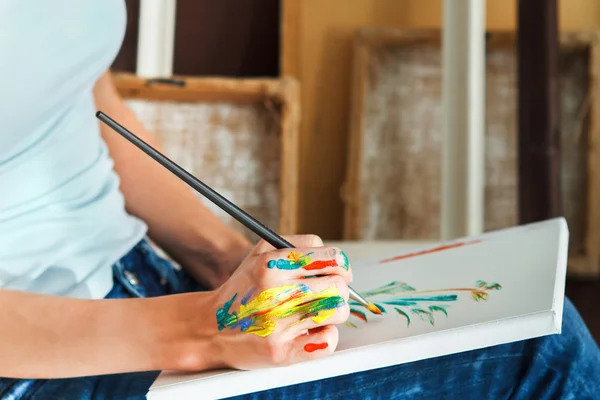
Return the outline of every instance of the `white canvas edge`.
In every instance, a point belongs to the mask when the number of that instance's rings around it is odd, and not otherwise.
[[[336,352],[330,356],[310,363],[314,368],[307,368],[307,363],[300,363],[288,367],[243,371],[234,370],[218,375],[170,383],[155,381],[146,397],[150,400],[172,398],[172,396],[197,396],[197,385],[201,382],[203,398],[223,398],[286,386],[415,361],[524,340],[547,335],[561,333],[568,254],[569,231],[566,220],[562,217],[543,222],[558,221],[560,225],[553,305],[552,310],[505,319],[384,342],[378,344]],[[469,238],[474,239],[493,236],[496,232],[489,232]],[[519,229],[534,224],[529,224],[509,229]],[[335,371],[325,376],[321,371]],[[442,243],[452,243],[466,239],[462,239]],[[465,331],[469,332],[465,341]],[[261,379],[267,376],[269,380]],[[428,245],[424,249],[433,247]]]
[[[394,340],[364,347],[337,352],[316,362],[301,363],[286,367],[247,371],[233,371],[221,375],[156,386],[147,394],[148,400],[196,397],[201,391],[203,398],[222,398],[338,376],[430,358],[558,333],[561,332],[562,308],[538,313],[422,335]]]
[[[558,249],[557,264],[555,280],[554,296],[552,308],[556,315],[557,321],[557,325],[559,329],[559,334],[562,330],[562,320],[565,296],[569,246],[569,239],[570,235],[567,222],[564,217],[558,218],[560,225],[560,231],[558,243]]]

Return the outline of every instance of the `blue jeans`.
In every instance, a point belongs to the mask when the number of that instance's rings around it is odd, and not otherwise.
[[[600,399],[600,351],[574,306],[567,300],[564,305],[562,334],[554,335],[390,367],[311,382],[235,397],[235,399],[438,399],[452,398],[461,399]],[[141,373],[119,374],[66,379],[34,380],[0,379],[0,399],[95,399],[144,399],[149,388],[158,375],[158,370]],[[203,290],[183,271],[176,269],[167,261],[159,257],[143,240],[114,266],[114,286],[106,298],[148,297]]]

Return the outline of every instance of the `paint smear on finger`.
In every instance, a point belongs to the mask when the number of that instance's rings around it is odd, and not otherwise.
[[[327,348],[328,347],[328,343],[326,342],[322,343],[309,343],[304,346],[304,350],[307,352],[311,353],[318,350],[322,350]]]
[[[237,296],[237,293],[217,311],[216,315],[219,331],[228,328],[234,329],[239,327],[241,331],[264,337],[270,335],[277,326],[278,320],[296,315],[309,316],[317,323],[322,323],[334,315],[337,308],[345,304],[344,299],[340,296],[336,287],[334,286],[317,293],[312,292],[308,286],[303,284],[298,284],[268,289],[260,293],[257,297],[250,301],[246,298],[240,304],[238,312],[230,311]]]
[[[268,262],[268,267],[272,269],[275,268],[282,270],[293,270],[301,268],[308,270],[318,270],[330,267],[341,267],[348,271],[349,266],[349,262],[345,253],[341,250],[340,255],[343,261],[339,264],[336,259],[337,252],[334,251],[334,257],[330,260],[313,260],[310,256],[314,254],[312,252],[305,255],[295,252],[291,252],[288,254],[287,259],[282,259],[272,260]]]

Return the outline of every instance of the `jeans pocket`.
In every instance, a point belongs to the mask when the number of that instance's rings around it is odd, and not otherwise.
[[[117,296],[125,292],[132,297],[152,297],[203,290],[185,270],[177,267],[170,261],[160,256],[147,240],[141,240],[129,253],[113,266],[115,285],[114,291]],[[117,285],[123,288],[116,287]]]
[[[129,297],[136,297],[141,298],[147,296],[146,290],[140,283],[136,275],[133,271],[127,269],[123,262],[119,261],[113,265],[113,276],[116,281],[115,284],[119,283],[123,291],[111,291],[110,297],[126,297],[125,294],[129,294]]]
[[[139,244],[139,250],[145,265],[151,270],[146,273],[152,273],[155,277],[153,284],[160,284],[160,291],[164,291],[164,294],[176,294],[186,292],[186,286],[184,280],[185,273],[181,268],[177,268],[171,261],[160,256],[151,245],[148,241],[145,240]]]

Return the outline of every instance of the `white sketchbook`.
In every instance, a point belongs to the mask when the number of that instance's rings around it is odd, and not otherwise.
[[[559,334],[561,329],[568,251],[568,227],[563,217],[502,230],[463,239],[361,261],[351,260],[354,276],[352,287],[386,310],[382,316],[373,315],[359,305],[352,305],[354,311],[346,325],[341,325],[339,346],[331,356],[286,367],[247,371],[225,370],[196,373],[163,372],[153,385],[148,395],[149,399],[194,398],[222,398],[424,359],[552,334]]]

